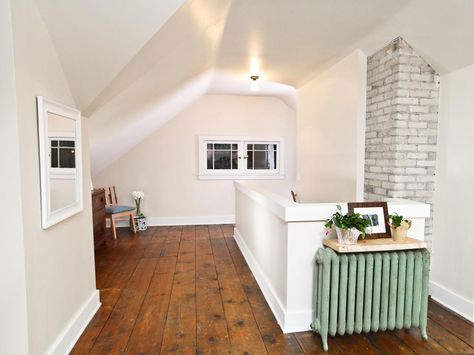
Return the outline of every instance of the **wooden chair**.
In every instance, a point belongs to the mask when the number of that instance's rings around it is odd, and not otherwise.
[[[298,195],[295,191],[291,190],[291,194],[293,202],[298,203],[299,203],[298,199]]]
[[[136,233],[136,228],[134,219],[135,217],[135,207],[123,205],[119,205],[116,191],[115,186],[105,188],[106,192],[106,200],[107,204],[105,210],[106,215],[106,219],[110,219],[110,224],[113,234],[115,240],[116,238],[116,220],[119,219],[128,218],[130,222],[130,225],[135,235]]]

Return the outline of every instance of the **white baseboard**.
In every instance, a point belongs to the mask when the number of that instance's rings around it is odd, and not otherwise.
[[[444,306],[465,318],[474,323],[474,302],[467,299],[463,297],[433,281],[430,281],[430,294],[432,298]]]
[[[99,294],[99,290],[95,290],[66,327],[47,353],[53,355],[60,355],[69,354],[75,344],[101,305]]]
[[[235,224],[235,215],[223,215],[221,216],[197,216],[175,217],[147,217],[148,226],[167,226],[190,225],[201,225],[224,224]],[[116,226],[119,227],[129,227],[129,221],[125,219],[117,221]],[[111,223],[107,220],[106,225],[108,229]]]
[[[284,333],[289,333],[310,330],[310,326],[312,319],[312,310],[300,312],[287,312],[284,306],[259,265],[259,264],[246,244],[239,231],[235,227],[234,232],[234,238],[242,253],[265,298],[271,309],[280,327]]]

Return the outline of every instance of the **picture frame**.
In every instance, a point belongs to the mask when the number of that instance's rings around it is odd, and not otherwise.
[[[387,202],[349,202],[348,205],[348,213],[359,213],[362,217],[366,216],[366,217],[371,219],[373,226],[367,228],[366,239],[372,239],[391,238],[388,209]]]

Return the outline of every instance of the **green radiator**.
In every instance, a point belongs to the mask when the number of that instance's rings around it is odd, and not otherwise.
[[[430,255],[427,249],[392,252],[388,252],[339,254],[328,248],[322,248],[317,251],[315,274],[315,309],[312,328],[321,335],[324,350],[328,351],[327,338],[328,334],[332,336],[373,331],[420,327],[422,338],[427,339],[426,329],[427,317]]]

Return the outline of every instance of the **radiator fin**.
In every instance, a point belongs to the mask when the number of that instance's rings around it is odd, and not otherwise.
[[[371,253],[366,255],[366,267],[365,286],[363,320],[363,332],[370,332],[371,322],[371,313],[373,292],[373,281],[374,261],[373,254]]]
[[[346,333],[351,335],[354,331],[355,312],[356,300],[356,280],[357,264],[357,260],[356,255],[352,254],[348,256],[349,262],[348,286],[347,309],[347,318]]]
[[[382,275],[381,294],[380,317],[380,330],[387,330],[388,313],[389,305],[390,269],[390,253],[382,253]]]
[[[363,254],[358,254],[357,259],[358,263],[357,264],[357,273],[356,308],[356,313],[355,332],[360,334],[362,330],[363,310],[364,295],[365,275],[365,258]]]
[[[340,258],[340,278],[339,295],[338,310],[339,308],[338,323],[338,334],[342,335],[345,334],[346,326],[347,294],[348,278],[348,262],[347,255],[342,255]]]

